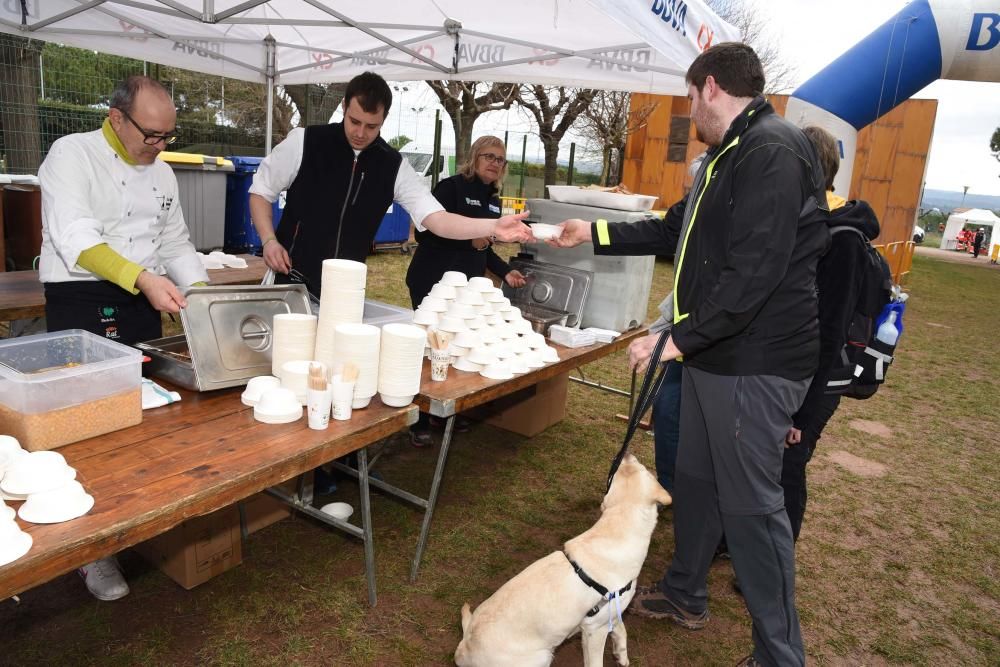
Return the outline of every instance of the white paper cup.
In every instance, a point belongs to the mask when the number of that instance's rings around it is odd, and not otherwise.
[[[308,425],[310,429],[319,430],[325,430],[329,424],[331,400],[331,392],[328,390],[321,390],[309,389],[307,392],[307,407]]]
[[[354,382],[342,382],[339,377],[335,377],[331,385],[331,395],[334,420],[343,421],[349,420],[351,416],[354,399]]]
[[[447,379],[448,369],[452,360],[451,350],[447,349],[436,349],[432,348],[429,355],[431,366],[431,381],[444,381]]]

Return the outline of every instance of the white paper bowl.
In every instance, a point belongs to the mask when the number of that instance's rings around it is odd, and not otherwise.
[[[519,358],[523,359],[527,365],[529,369],[535,369],[543,367],[545,363],[542,359],[539,352],[532,350],[530,352],[519,354]]]
[[[7,522],[0,519],[0,535],[5,536],[0,538],[0,566],[10,563],[24,556],[31,548],[33,541],[31,535],[22,531],[13,519]],[[12,524],[17,531],[7,529]]]
[[[474,348],[482,343],[481,336],[473,330],[467,330],[457,333],[452,344],[466,348]]]
[[[440,313],[447,311],[449,305],[447,300],[439,297],[428,295],[421,302],[418,307],[420,309],[433,312]]]
[[[414,313],[413,322],[415,324],[426,326],[433,326],[438,324],[439,318],[438,314],[434,311],[426,310],[422,308],[418,308]]]
[[[499,334],[494,328],[487,326],[477,331],[483,344],[492,344],[499,343],[502,339]]]
[[[283,387],[270,389],[262,393],[254,410],[254,418],[258,421],[270,424],[280,424],[294,422],[302,417],[303,410],[302,405],[296,396],[294,391]]]
[[[465,320],[476,316],[477,314],[474,305],[456,301],[449,304],[446,311],[446,316],[456,317]]]
[[[439,282],[454,287],[462,287],[468,284],[468,280],[465,274],[457,271],[446,271]]]
[[[467,327],[463,318],[446,315],[441,317],[437,326],[438,330],[451,333],[458,333],[467,330]]]
[[[509,304],[509,300],[504,295],[500,289],[486,294],[485,297],[486,302],[492,305],[495,309],[497,305],[506,303]]]
[[[0,522],[2,522],[13,519],[17,515],[14,509],[5,505],[1,499],[0,502]]]
[[[429,293],[430,296],[451,300],[457,297],[456,287],[444,283],[438,282],[431,289]]]
[[[484,305],[486,303],[483,297],[482,293],[470,287],[467,287],[458,289],[458,294],[456,301],[459,303],[476,306]]]
[[[501,363],[487,365],[480,373],[480,375],[489,379],[498,380],[507,380],[513,378],[513,374],[507,364]]]
[[[281,380],[274,376],[266,375],[251,378],[248,382],[244,391],[241,396],[241,402],[245,405],[252,407],[256,405],[259,400],[262,393],[267,390],[277,388],[281,386]]]
[[[469,360],[470,362],[485,366],[495,363],[497,360],[497,356],[493,350],[484,346],[478,346],[480,347],[473,348],[465,358]]]
[[[548,345],[540,350],[539,350],[542,360],[546,363],[554,363],[560,360],[558,352],[556,348]]]
[[[457,345],[453,343],[449,346],[448,350],[452,357],[462,357],[466,355],[470,352],[470,347],[463,346]]]
[[[529,225],[530,228],[535,239],[543,241],[557,238],[561,236],[562,230],[556,225],[541,223],[534,223]]]
[[[399,396],[388,395],[380,392],[379,396],[383,404],[392,407],[404,407],[410,405],[415,397],[415,394]]]
[[[320,508],[320,511],[342,521],[346,521],[353,515],[354,509],[350,504],[343,502],[333,502],[325,505]]]
[[[529,367],[525,360],[516,355],[506,361],[511,372],[516,375],[527,373],[529,371]]]
[[[495,287],[491,279],[483,276],[473,277],[468,279],[468,288],[469,288],[481,293],[485,292],[487,293],[492,292]]]
[[[20,456],[6,472],[0,484],[5,493],[24,496],[33,493],[48,491],[64,485],[76,477],[76,471],[67,465],[61,454],[53,451],[39,451]]]
[[[492,315],[494,312],[492,304],[488,303],[488,302],[476,307],[477,314],[481,316],[485,316]]]
[[[362,409],[367,408],[371,400],[371,396],[366,397],[360,396],[355,395],[352,402],[352,409]]]
[[[9,435],[0,435],[0,453],[7,452],[14,454],[25,451],[21,447],[18,440],[14,437]]]
[[[80,517],[90,511],[94,504],[94,498],[86,492],[80,483],[76,481],[71,482],[57,489],[42,493],[31,494],[18,510],[18,515],[22,520],[38,524],[60,523]]]
[[[469,361],[468,356],[464,356],[455,360],[452,366],[454,369],[465,372],[472,372],[479,373],[485,366]]]
[[[526,335],[534,332],[531,322],[522,318],[520,318],[513,321],[514,328],[515,332],[519,334]]]
[[[547,342],[543,334],[535,332],[525,334],[524,339],[532,350],[539,350],[547,346]]]

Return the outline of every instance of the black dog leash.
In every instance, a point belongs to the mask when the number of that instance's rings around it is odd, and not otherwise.
[[[607,480],[607,490],[609,490],[614,476],[627,452],[631,440],[641,421],[642,417],[650,407],[653,400],[659,392],[665,376],[665,364],[660,364],[660,358],[670,333],[669,329],[662,332],[654,347],[639,393],[631,414],[622,446],[613,459]]]

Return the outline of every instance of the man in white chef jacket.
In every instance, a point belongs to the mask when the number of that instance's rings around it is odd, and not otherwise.
[[[176,179],[171,168],[156,156],[176,139],[176,111],[168,92],[154,79],[133,75],[118,85],[112,94],[108,116],[100,130],[63,136],[53,144],[39,170],[42,198],[42,244],[38,275],[45,288],[47,329],[51,331],[79,328],[128,345],[162,336],[161,312],[176,313],[186,305],[183,289],[209,279],[191,241],[180,207]],[[114,556],[82,567],[79,571],[91,593],[100,600],[116,600],[130,592]]]

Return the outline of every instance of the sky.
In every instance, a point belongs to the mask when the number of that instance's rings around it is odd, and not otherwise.
[[[939,99],[939,103],[926,178],[926,188],[961,192],[963,186],[969,186],[970,193],[1000,196],[1000,163],[989,152],[989,138],[1000,123],[1000,83],[990,83],[940,80],[926,87],[915,97]],[[770,37],[778,43],[786,60],[796,67],[796,85],[807,80],[899,11],[907,3],[902,0],[758,0],[755,5],[765,18]],[[430,147],[433,140],[434,109],[441,109],[435,96],[423,82],[393,83],[398,89],[383,134],[388,138],[402,133]],[[541,162],[543,152],[524,111],[487,113],[476,122],[475,136],[490,133],[503,137],[504,131],[510,132],[509,156],[512,160],[519,157],[522,136],[528,135],[527,159]],[[454,144],[450,121],[444,112],[444,144]],[[560,153],[560,160],[567,158],[569,142],[578,137],[568,136]]]

